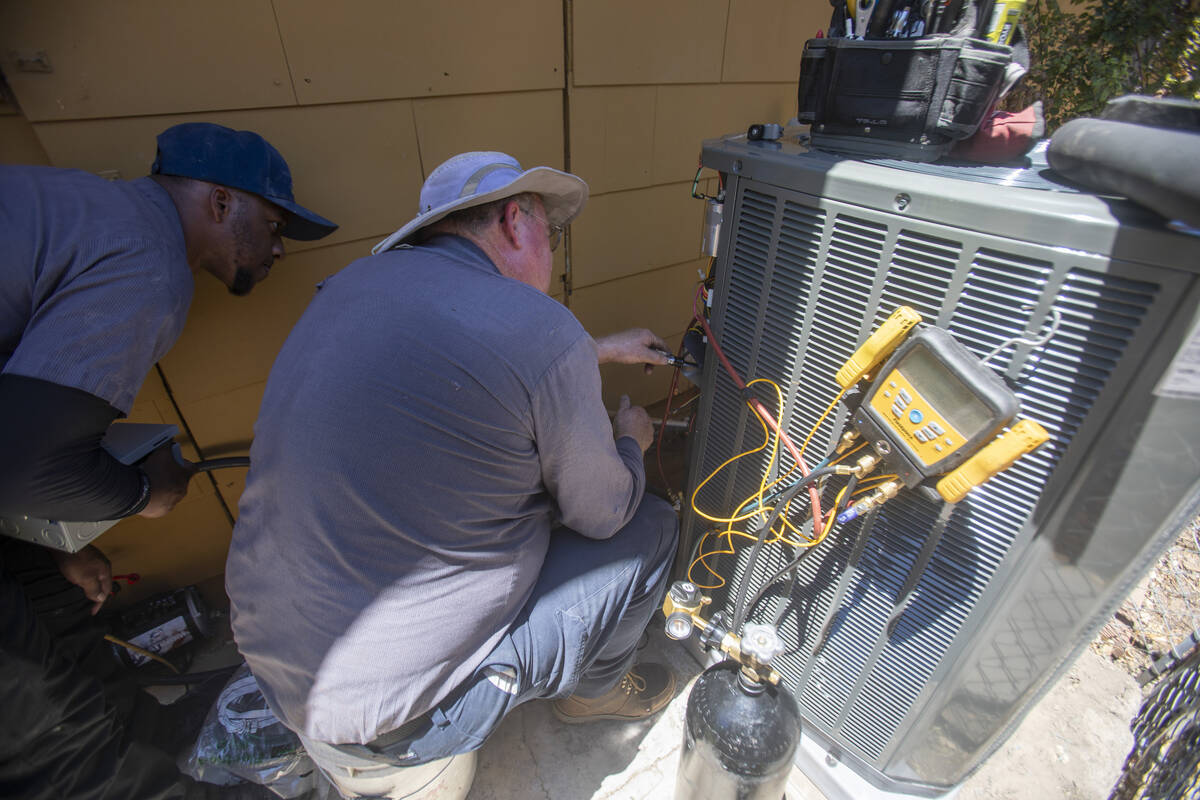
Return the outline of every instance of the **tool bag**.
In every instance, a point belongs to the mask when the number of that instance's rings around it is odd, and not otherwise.
[[[798,121],[811,125],[811,141],[815,147],[862,155],[932,162],[950,150],[956,141],[973,136],[1005,88],[1007,67],[1012,62],[1013,48],[968,36],[938,35],[908,39],[817,38],[808,40],[803,51],[798,92]]]

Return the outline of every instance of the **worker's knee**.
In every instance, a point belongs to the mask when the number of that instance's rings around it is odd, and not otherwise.
[[[667,562],[673,559],[677,543],[679,526],[678,515],[674,508],[666,501],[656,496],[648,494],[643,497],[641,504],[627,528],[633,528],[639,542],[645,547],[649,562],[655,564]]]

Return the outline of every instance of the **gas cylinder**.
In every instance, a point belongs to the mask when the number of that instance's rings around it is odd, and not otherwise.
[[[686,707],[684,739],[676,786],[675,800],[779,800],[783,797],[800,734],[800,712],[794,699],[786,688],[751,679],[735,661],[727,660],[705,670],[694,684]]]

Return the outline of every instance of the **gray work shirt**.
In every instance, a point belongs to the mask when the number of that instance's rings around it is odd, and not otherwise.
[[[3,372],[35,378],[90,392],[127,415],[149,368],[168,351],[181,332],[194,291],[179,215],[168,194],[149,177],[129,182],[109,182],[87,172],[40,167],[0,166],[0,366]]]
[[[273,710],[290,726],[326,743],[365,743],[432,708],[473,672],[513,622],[534,588],[556,520],[591,538],[609,538],[633,516],[644,490],[642,452],[633,438],[616,440],[602,402],[595,344],[568,310],[538,290],[501,275],[479,248],[464,239],[444,235],[421,247],[394,250],[354,262],[324,284],[287,340],[272,369],[257,422],[246,489],[242,497],[226,571],[235,637]]]

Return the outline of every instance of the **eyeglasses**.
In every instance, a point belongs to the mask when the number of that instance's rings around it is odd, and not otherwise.
[[[530,216],[546,224],[548,229],[549,249],[552,253],[555,251],[560,241],[563,230],[562,226],[549,223],[549,221],[531,212],[525,212]]]

